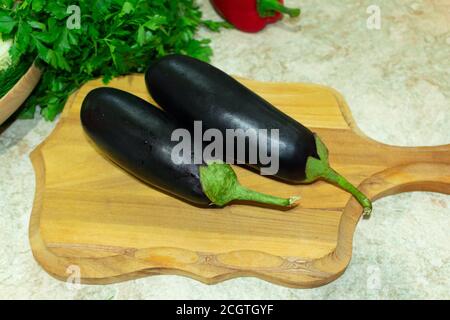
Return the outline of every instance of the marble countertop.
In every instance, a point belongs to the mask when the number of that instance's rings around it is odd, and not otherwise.
[[[342,0],[285,1],[290,5],[303,7],[302,19],[286,20],[269,27],[260,33],[251,35],[232,30],[214,33],[202,29],[201,34],[211,38],[215,54],[212,63],[229,73],[264,81],[312,82],[334,87],[344,95],[359,126],[369,137],[385,143],[406,146],[450,144],[450,3],[446,0],[386,1]],[[55,123],[46,122],[38,116],[35,120],[18,120],[0,128],[0,240],[3,248],[0,257],[0,298],[125,299],[139,298],[152,299],[202,299],[271,299],[366,299],[404,299],[409,298],[450,299],[450,196],[434,193],[416,192],[387,197],[375,202],[372,220],[359,222],[355,236],[353,259],[344,275],[326,286],[306,290],[285,288],[253,278],[234,279],[212,286],[208,286],[187,278],[175,276],[157,276],[105,286],[82,286],[76,289],[70,288],[63,282],[55,280],[42,270],[33,259],[28,240],[28,224],[34,195],[35,179],[29,153],[54,130]],[[380,8],[381,26],[380,30],[367,28],[367,8],[374,3]],[[207,1],[199,1],[207,18],[218,19]]]

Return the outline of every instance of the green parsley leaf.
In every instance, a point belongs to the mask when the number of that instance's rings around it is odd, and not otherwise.
[[[44,119],[53,120],[63,108],[68,96],[89,80],[101,77],[105,83],[118,76],[144,71],[149,63],[162,56],[172,53],[180,53],[190,55],[206,61],[210,59],[212,52],[208,40],[195,37],[200,26],[216,31],[228,26],[224,23],[202,20],[200,10],[193,0],[76,0],[24,0],[17,2],[10,0],[2,0],[0,7],[0,32],[4,39],[15,39],[10,52],[13,61],[35,61],[43,71],[42,79],[22,108],[21,117],[32,118],[38,104]]]
[[[5,12],[1,12],[0,10],[0,33],[4,33],[7,34],[11,32],[15,26],[16,26],[17,22]]]

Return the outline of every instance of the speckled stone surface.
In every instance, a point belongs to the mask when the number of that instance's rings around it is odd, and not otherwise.
[[[300,1],[285,1],[290,5],[302,5],[303,17],[299,20],[286,20],[255,35],[244,34],[234,30],[226,30],[219,34],[201,31],[211,38],[215,54],[212,63],[232,74],[265,81],[286,81],[319,83],[334,87],[344,95],[359,126],[369,136],[384,143],[408,146],[450,144],[450,3],[446,0],[410,1],[304,0]],[[0,130],[0,240],[2,247],[0,258],[0,298],[127,299],[137,298],[154,299],[177,298],[306,299],[310,298],[327,299],[366,298],[383,299],[430,298],[450,299],[450,196],[432,193],[410,193],[388,197],[375,202],[373,219],[359,223],[354,240],[354,254],[351,264],[343,276],[331,284],[319,288],[306,290],[285,288],[251,278],[236,279],[208,287],[191,279],[175,276],[156,276],[112,285],[71,287],[48,276],[33,260],[28,241],[28,225],[35,188],[34,174],[28,154],[53,130],[55,124],[46,122],[39,117],[34,120],[16,121]],[[367,7],[374,4],[381,8],[381,30],[370,30],[366,27]],[[218,19],[206,0],[200,2],[207,18]]]

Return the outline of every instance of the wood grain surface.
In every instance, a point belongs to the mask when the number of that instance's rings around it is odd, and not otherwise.
[[[95,148],[84,133],[80,124],[79,113],[83,99],[89,91],[103,85],[99,80],[88,83],[70,97],[60,121],[51,136],[32,153],[31,158],[36,174],[36,195],[31,217],[29,235],[33,254],[40,265],[54,277],[63,280],[69,276],[71,266],[78,266],[82,283],[105,284],[156,274],[173,274],[187,276],[209,284],[240,276],[253,276],[278,284],[294,287],[313,287],[325,284],[335,279],[344,272],[351,258],[353,234],[362,212],[361,206],[348,194],[332,185],[320,181],[310,185],[288,185],[237,167],[236,172],[242,184],[260,191],[282,196],[301,195],[299,206],[289,211],[239,204],[230,205],[222,209],[199,209],[145,185],[110,162]],[[264,83],[247,80],[239,80],[282,110],[319,134],[329,148],[331,165],[374,200],[384,196],[407,191],[422,190],[450,193],[450,145],[431,147],[403,148],[382,144],[365,137],[357,127],[342,96],[333,89],[316,85],[288,83]],[[129,91],[150,101],[142,75],[134,75],[113,80],[110,86]]]

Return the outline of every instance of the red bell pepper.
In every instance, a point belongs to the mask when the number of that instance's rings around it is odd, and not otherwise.
[[[283,13],[296,18],[300,13],[300,9],[287,8],[284,4],[284,0],[210,0],[216,10],[222,17],[241,31],[254,33],[264,29],[267,24],[273,23],[281,19]]]

